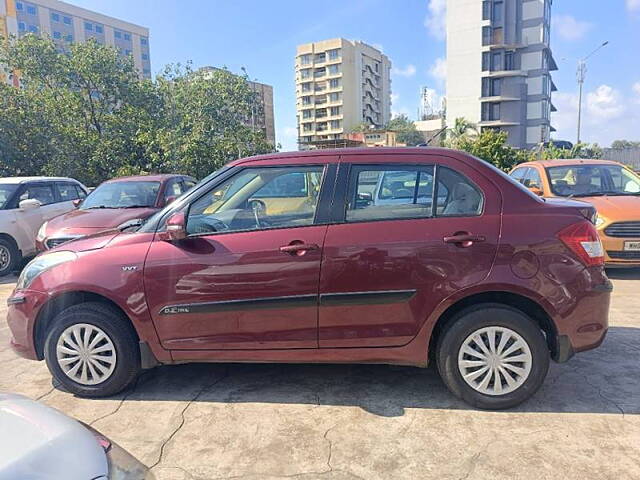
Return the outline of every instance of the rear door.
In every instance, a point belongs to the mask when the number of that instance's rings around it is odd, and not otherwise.
[[[56,215],[60,215],[68,212],[74,209],[73,201],[80,198],[80,188],[75,183],[67,182],[55,182],[56,188],[58,195],[58,202],[56,205]]]
[[[463,162],[450,157],[431,155],[415,155],[379,156],[353,155],[343,159],[338,176],[337,205],[335,223],[329,226],[325,242],[320,284],[319,347],[362,347],[395,346],[406,344],[415,336],[433,309],[445,298],[484,279],[489,273],[496,254],[500,228],[501,199],[498,190],[487,178]],[[386,183],[379,178],[394,179]]]

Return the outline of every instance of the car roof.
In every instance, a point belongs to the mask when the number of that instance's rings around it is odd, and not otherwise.
[[[76,180],[71,178],[65,177],[56,177],[34,176],[26,176],[24,177],[4,177],[0,178],[0,183],[9,184],[19,184],[28,182],[39,181],[68,181],[80,183]]]
[[[278,152],[250,157],[243,158],[230,162],[227,166],[235,166],[248,162],[266,160],[285,160],[291,158],[319,157],[320,156],[332,157],[360,155],[378,156],[372,158],[372,163],[383,162],[393,162],[402,163],[402,159],[390,157],[394,156],[410,154],[414,155],[437,154],[458,157],[463,155],[469,158],[472,157],[464,152],[451,149],[434,147],[357,147],[355,148],[321,149],[300,151]],[[327,159],[328,164],[336,161],[338,159]],[[380,158],[383,154],[385,158]]]
[[[539,160],[528,162],[522,163],[515,166],[518,167],[536,165],[540,165],[545,168],[555,166],[565,166],[588,165],[618,165],[623,166],[620,163],[608,160],[598,159],[555,159],[551,160]]]
[[[104,183],[124,182],[135,181],[157,181],[161,182],[172,178],[181,177],[188,177],[188,175],[180,174],[150,174],[152,175],[147,175],[127,176],[110,179],[105,181]]]

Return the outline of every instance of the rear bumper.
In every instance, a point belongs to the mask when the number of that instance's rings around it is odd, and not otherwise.
[[[35,320],[40,310],[48,299],[48,295],[45,293],[29,290],[13,292],[7,301],[8,306],[7,313],[7,322],[11,333],[10,344],[11,348],[21,357],[33,360],[41,360],[37,352],[34,339]]]

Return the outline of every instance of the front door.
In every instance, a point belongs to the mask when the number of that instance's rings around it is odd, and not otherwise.
[[[325,165],[307,164],[303,166],[245,167],[192,202],[186,211],[188,238],[178,242],[154,241],[145,262],[145,290],[152,317],[163,346],[171,350],[317,348],[318,285],[323,242],[327,227],[320,224],[317,214],[325,170]],[[277,208],[272,205],[271,198],[277,198]]]
[[[360,155],[345,158],[340,170],[339,179],[347,185],[344,196],[345,213],[338,223],[329,226],[325,242],[320,288],[319,327],[319,347],[371,347],[404,345],[413,339],[436,306],[444,299],[457,291],[480,281],[488,275],[495,257],[499,237],[501,208],[499,192],[485,177],[463,163],[451,158],[432,155],[403,155],[394,163],[384,164]]]

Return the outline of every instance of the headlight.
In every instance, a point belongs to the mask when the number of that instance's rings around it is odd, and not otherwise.
[[[66,262],[75,260],[77,256],[74,252],[68,251],[58,251],[40,255],[27,264],[19,276],[16,287],[18,289],[23,289],[28,288],[35,278],[42,273],[56,266]]]
[[[46,231],[47,223],[49,223],[45,221],[41,226],[37,233],[36,240],[36,241],[43,242],[46,236]]]
[[[604,224],[606,221],[604,218],[598,215],[596,218],[595,225],[597,227],[598,227]]]

